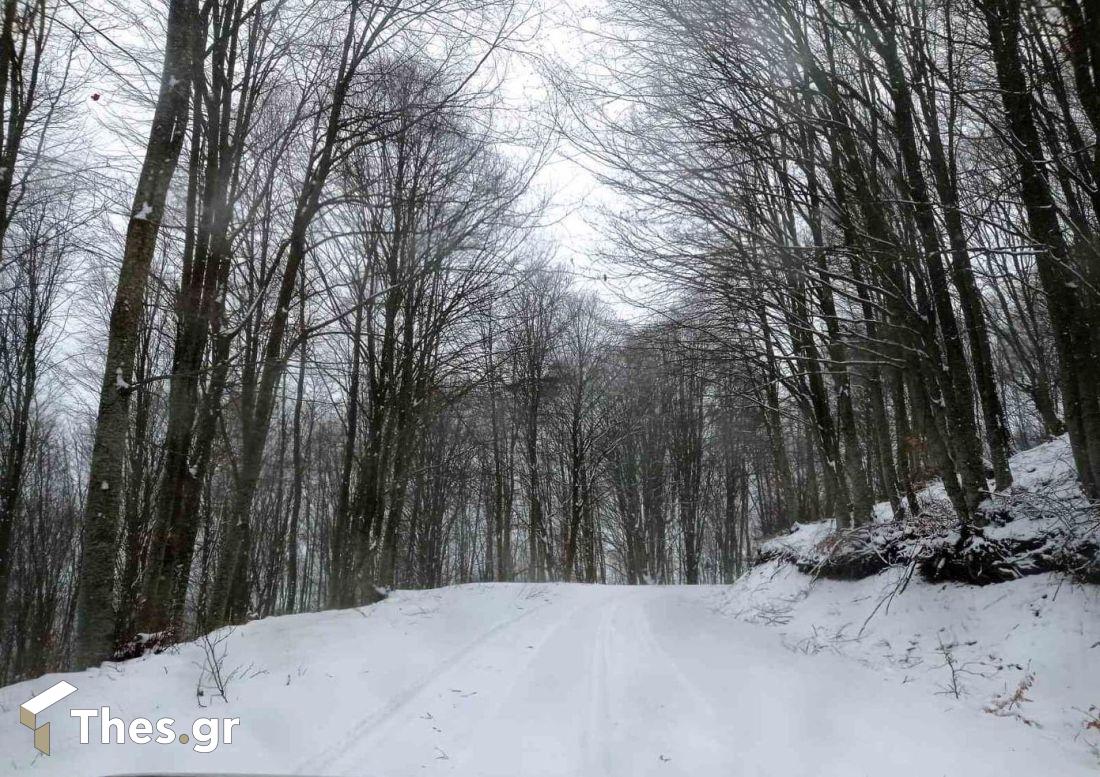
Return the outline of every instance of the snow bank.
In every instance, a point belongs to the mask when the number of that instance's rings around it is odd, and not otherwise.
[[[1084,498],[1076,482],[1068,441],[1064,436],[1011,458],[1016,483],[1007,491],[995,493],[981,505],[982,525],[961,527],[939,480],[917,493],[921,511],[894,519],[888,503],[876,504],[872,524],[838,533],[829,521],[816,525],[796,524],[790,534],[761,543],[757,563],[777,560],[793,563],[803,572],[834,579],[857,579],[873,575],[891,566],[910,566],[931,582],[947,580],[980,584],[995,583],[1044,572],[1066,572],[1085,582],[1100,582],[1100,512]]]
[[[965,708],[1006,718],[1004,725],[1036,728],[1064,742],[1067,748],[1084,749],[1100,760],[1100,587],[1070,582],[1062,575],[1040,574],[992,586],[976,586],[954,583],[930,584],[916,577],[902,588],[904,569],[894,569],[854,582],[807,577],[790,564],[772,560],[754,568],[739,581],[714,595],[714,607],[729,616],[775,628],[790,651],[805,654],[827,653],[842,656],[880,672],[899,684],[915,686],[940,699],[946,709]],[[999,704],[1023,685],[1029,685],[1018,704]]]
[[[742,620],[775,628],[790,651],[808,654],[830,653],[843,656],[942,699],[946,708],[960,707],[1006,719],[1007,724],[1040,730],[1100,759],[1100,587],[1088,583],[1097,577],[1097,515],[1078,487],[1067,438],[1062,437],[1011,458],[1015,483],[1009,491],[997,494],[982,506],[990,523],[964,542],[941,483],[935,482],[918,494],[923,515],[894,521],[888,503],[876,504],[874,525],[846,533],[837,533],[831,523],[796,524],[791,533],[761,543],[757,565],[734,585],[715,594],[715,609]],[[942,580],[946,563],[972,564],[981,571],[977,582],[994,582],[998,585],[978,586]],[[972,580],[974,566],[958,576]]]

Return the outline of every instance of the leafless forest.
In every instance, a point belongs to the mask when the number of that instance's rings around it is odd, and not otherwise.
[[[1100,494],[1100,10],[1089,0],[620,0],[571,7],[484,0],[4,0],[0,40],[0,683],[122,655],[143,641],[168,642],[254,617],[371,603],[386,589],[475,581],[730,582],[746,568],[758,539],[802,520],[860,526],[883,500],[897,513],[916,510],[915,488],[942,476],[963,533],[987,520],[979,505],[989,490],[1010,488],[1009,453],[1067,432],[1084,492]],[[552,161],[584,166],[603,192],[582,214],[601,237],[579,262],[554,226]],[[514,73],[540,86],[518,99]]]

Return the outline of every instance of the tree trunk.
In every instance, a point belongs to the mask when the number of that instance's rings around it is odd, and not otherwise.
[[[84,541],[80,575],[77,631],[72,666],[78,670],[91,666],[111,655],[114,618],[111,605],[114,586],[114,558],[128,426],[132,375],[137,347],[139,320],[151,261],[155,249],[169,185],[177,166],[186,127],[191,82],[193,41],[200,33],[196,0],[170,0],[168,11],[165,54],[160,90],[130,216],[120,272],[109,322],[106,357],[93,443],[84,516]]]

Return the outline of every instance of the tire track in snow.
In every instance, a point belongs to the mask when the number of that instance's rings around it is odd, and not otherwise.
[[[349,742],[355,742],[356,748],[360,748],[376,738],[395,722],[397,714],[415,700],[444,673],[458,665],[466,658],[503,633],[533,614],[553,605],[552,600],[525,610],[520,614],[497,624],[434,666],[384,704],[356,721],[328,746],[306,758],[294,771],[295,775],[313,771],[324,771],[329,769],[342,758],[349,755]]]
[[[582,732],[581,743],[583,758],[586,768],[585,774],[596,775],[610,775],[612,771],[612,755],[610,745],[610,723],[612,711],[609,686],[609,680],[612,669],[611,652],[614,630],[614,620],[620,606],[620,601],[617,597],[604,606],[591,651],[588,663],[588,704],[586,729]]]
[[[527,775],[531,764],[538,764],[535,774],[585,775],[584,738],[588,725],[586,699],[593,698],[589,671],[599,632],[599,618],[603,617],[605,591],[599,591],[601,598],[594,603],[590,597],[566,598],[555,603],[561,613],[537,625],[537,630],[526,633],[520,642],[523,659],[506,663],[507,673],[490,688],[490,696],[478,696],[481,705],[476,714],[449,721],[448,737],[454,749],[447,748],[448,760],[438,763],[439,771],[478,777]],[[546,744],[545,732],[557,731],[557,745],[550,753],[540,754],[540,748]],[[427,774],[437,771],[429,764]],[[572,705],[559,711],[560,704]],[[531,621],[522,628],[532,629]]]
[[[678,681],[679,687],[685,691],[692,701],[704,708],[710,720],[720,719],[724,713],[716,707],[711,698],[704,694],[698,683],[684,671],[682,664],[684,658],[671,652],[661,645],[652,628],[652,622],[644,602],[635,607],[631,623],[631,630],[639,645],[644,645],[646,652],[653,656],[657,664],[669,670]]]
[[[710,774],[720,768],[724,774],[735,761],[734,741],[728,726],[729,711],[720,709],[684,669],[682,660],[662,645],[653,629],[650,606],[658,602],[669,607],[671,592],[630,591],[629,603],[616,624],[616,654],[626,659],[615,675],[616,709],[647,711],[630,726],[623,729],[614,746],[620,760],[614,765],[618,768],[603,774],[617,773],[627,777],[654,774]],[[696,639],[695,632],[685,630],[674,633],[676,641],[687,643]],[[694,669],[704,668],[698,664],[691,664]]]

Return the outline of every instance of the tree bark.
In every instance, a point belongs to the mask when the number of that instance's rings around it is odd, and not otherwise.
[[[129,406],[142,302],[169,186],[176,169],[186,129],[194,40],[199,33],[199,15],[196,0],[170,0],[168,11],[165,54],[160,89],[148,142],[128,224],[124,252],[109,323],[106,358],[93,443],[84,516],[84,541],[80,574],[77,633],[73,654],[73,668],[79,670],[95,664],[111,655],[114,618],[112,606],[114,583],[114,556],[129,417]]]

